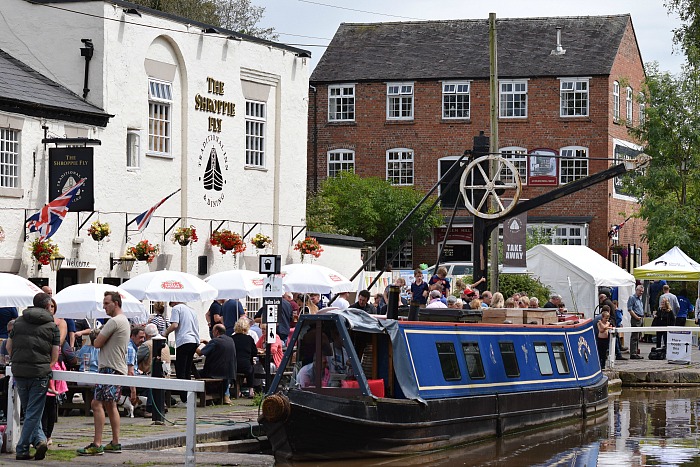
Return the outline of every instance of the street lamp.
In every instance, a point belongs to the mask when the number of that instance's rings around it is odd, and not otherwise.
[[[50,257],[49,263],[52,271],[58,272],[61,268],[62,264],[65,259],[65,257],[59,253],[56,253]]]
[[[136,259],[134,256],[128,255],[121,256],[119,259],[115,259],[112,253],[110,253],[110,270],[111,272],[116,264],[121,264],[122,268],[125,272],[130,272],[133,268]]]

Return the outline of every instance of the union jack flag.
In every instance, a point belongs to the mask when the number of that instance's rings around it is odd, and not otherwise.
[[[164,202],[175,194],[182,190],[179,189],[164,198],[152,207],[146,211],[142,213],[132,220],[129,224],[136,222],[137,224],[137,231],[139,232],[147,227],[156,209],[160,207]]]
[[[40,232],[39,240],[44,240],[49,238],[58,230],[68,211],[71,203],[78,192],[86,180],[84,177],[70,189],[63,193],[47,204],[37,213],[27,219],[27,226],[30,232]]]

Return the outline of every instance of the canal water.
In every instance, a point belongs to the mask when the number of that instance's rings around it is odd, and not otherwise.
[[[673,389],[655,390],[634,388],[610,395],[608,413],[597,418],[559,425],[548,429],[514,435],[490,441],[422,455],[348,461],[279,463],[275,465],[338,467],[393,466],[399,467],[418,466],[504,466],[573,467],[612,466],[616,467],[639,466],[700,466],[700,389]]]

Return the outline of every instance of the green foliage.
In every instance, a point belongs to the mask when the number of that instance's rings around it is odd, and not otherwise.
[[[196,21],[220,27],[269,40],[279,40],[274,28],[261,28],[257,26],[263,16],[265,8],[252,5],[251,0],[132,0],[134,3]]]
[[[646,106],[646,119],[642,126],[632,129],[633,134],[641,141],[646,141],[645,152],[652,157],[651,163],[644,173],[622,179],[631,194],[640,200],[639,216],[647,220],[648,225],[645,237],[649,244],[650,257],[658,256],[674,246],[678,246],[692,257],[700,257],[700,247],[697,242],[700,232],[700,74],[689,66],[678,76],[659,71],[657,64],[648,65],[643,100]]]
[[[261,391],[257,392],[255,392],[252,401],[252,405],[255,406],[260,407],[264,398],[265,394]]]
[[[351,172],[342,172],[337,176],[326,179],[322,184],[317,194],[310,197],[307,203],[307,226],[309,230],[320,232],[350,235],[360,237],[377,246],[382,243],[403,219],[418,203],[425,194],[413,187],[403,187],[392,186],[389,182],[376,177],[361,177]],[[442,225],[443,220],[438,205],[428,217],[422,226],[417,228],[414,234],[414,244],[420,243],[429,237],[432,228]],[[404,226],[389,244],[390,249],[398,247],[403,239],[407,238],[411,229],[423,217],[434,200],[430,199],[412,217],[413,221]]]
[[[674,30],[674,41],[685,53],[689,63],[697,65],[700,59],[700,1],[696,0],[667,0],[663,3],[669,10],[678,14],[682,22],[681,26]]]
[[[537,297],[541,305],[548,301],[551,291],[549,287],[540,282],[539,279],[526,274],[501,274],[499,277],[499,291],[503,294],[506,299],[516,293],[526,292],[529,298]]]

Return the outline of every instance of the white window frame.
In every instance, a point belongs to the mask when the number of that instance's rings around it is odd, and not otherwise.
[[[149,137],[148,150],[147,154],[153,156],[165,157],[172,158],[172,116],[173,108],[172,83],[148,77],[149,106],[149,127],[148,131]]]
[[[327,152],[327,174],[328,178],[337,176],[342,171],[347,171],[353,173],[355,172],[355,151],[348,149],[335,149]]]
[[[0,189],[19,189],[21,181],[21,143],[21,134],[20,130],[9,128],[0,128]]]
[[[589,116],[590,95],[589,92],[589,78],[560,78],[560,117],[585,117]],[[573,99],[573,107],[569,108],[569,94]],[[585,108],[584,104],[585,99]]]
[[[396,186],[412,186],[414,183],[414,150],[406,148],[393,148],[386,151],[386,180]],[[410,166],[410,175],[409,173]]]
[[[387,120],[413,120],[414,116],[414,82],[393,82],[387,84],[386,116]]]
[[[141,166],[141,131],[137,129],[127,129],[126,144],[126,166],[127,170],[138,170]]]
[[[527,80],[501,80],[499,83],[499,118],[527,118],[528,114],[528,84]],[[519,104],[516,110],[516,102]]]
[[[252,168],[266,168],[266,133],[267,127],[266,123],[267,115],[267,106],[266,102],[246,99],[245,104],[245,136],[246,140],[245,147],[245,167]]]
[[[626,121],[627,125],[633,125],[633,91],[631,87],[626,87]]]
[[[559,183],[563,185],[582,178],[588,175],[589,171],[588,148],[580,146],[568,146],[560,149],[559,179]],[[585,158],[581,158],[581,153],[585,153]],[[565,173],[565,171],[571,171],[571,173]]]
[[[536,223],[528,223],[527,228],[527,233],[530,234],[536,229],[542,229],[546,235],[551,236],[551,244],[562,245],[581,245],[588,246],[588,224],[558,224]]]
[[[528,160],[527,149],[522,147],[512,146],[500,148],[499,151],[503,158],[507,159],[515,165],[519,173],[522,185],[527,185],[528,176],[527,178]],[[506,183],[510,183],[515,182],[507,175],[510,173],[505,167],[501,170],[500,179]]]
[[[639,101],[638,118],[638,123],[641,127],[645,122],[646,116],[645,110],[646,110],[645,96],[643,92],[640,92],[638,97]]]
[[[471,87],[469,81],[450,81],[442,83],[442,118],[447,120],[470,119],[470,106],[471,102],[470,93]]]
[[[620,87],[618,81],[614,81],[613,84],[613,121],[617,123],[620,119]]]
[[[351,122],[355,121],[355,84],[341,84],[339,85],[328,85],[328,122]]]

